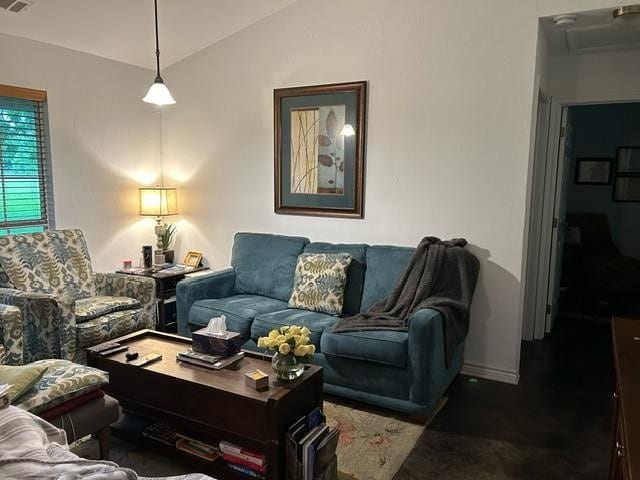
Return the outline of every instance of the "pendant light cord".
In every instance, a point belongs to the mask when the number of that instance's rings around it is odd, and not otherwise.
[[[156,82],[158,81],[162,82],[162,79],[160,75],[160,59],[159,40],[158,17],[158,13],[157,0],[154,0],[155,25],[156,47],[156,53],[157,73]]]

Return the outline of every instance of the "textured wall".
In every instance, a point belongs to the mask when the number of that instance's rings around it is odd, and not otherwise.
[[[137,215],[137,186],[142,182],[153,182],[158,174],[159,158],[159,114],[140,100],[153,77],[152,72],[78,52],[15,37],[0,35],[0,83],[47,90],[48,100],[56,224],[57,228],[78,227],[85,232],[95,268],[103,271],[114,270],[123,258],[131,258],[137,263],[141,244],[154,242],[153,221],[143,219]]]
[[[183,183],[184,229],[189,231],[189,247],[204,250],[214,267],[228,265],[234,231],[245,230],[304,235],[316,240],[414,245],[425,235],[466,236],[483,265],[475,298],[466,362],[505,371],[514,378],[519,366],[520,330],[520,283],[533,82],[539,16],[607,5],[601,1],[500,1],[352,0],[303,0],[169,68],[171,88],[179,104],[163,115],[165,148],[174,178]],[[273,139],[272,94],[273,88],[355,80],[369,80],[368,129],[366,167],[365,220],[346,220],[274,215],[273,210]]]

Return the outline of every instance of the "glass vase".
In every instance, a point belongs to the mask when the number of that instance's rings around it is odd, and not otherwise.
[[[277,379],[284,381],[291,381],[301,376],[304,371],[304,363],[298,360],[298,358],[292,353],[284,355],[276,351],[272,359],[272,367]]]

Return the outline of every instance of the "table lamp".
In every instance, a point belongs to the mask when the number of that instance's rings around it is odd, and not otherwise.
[[[172,215],[178,214],[177,201],[177,192],[176,188],[166,187],[139,187],[140,205],[140,215],[145,216],[155,216],[156,220],[155,233],[157,237],[157,248],[162,251],[162,237],[167,227],[164,223],[162,217]]]

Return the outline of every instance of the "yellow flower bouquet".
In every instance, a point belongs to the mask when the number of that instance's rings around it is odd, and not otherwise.
[[[295,379],[302,375],[305,369],[302,357],[309,357],[315,353],[315,346],[310,343],[310,330],[306,327],[302,327],[295,325],[290,326],[285,326],[270,331],[267,337],[259,337],[257,344],[258,348],[266,348],[275,352],[272,359],[272,367],[278,379],[286,381]]]
[[[294,325],[292,326],[284,326],[279,329],[275,329],[270,331],[267,337],[259,337],[257,344],[258,348],[267,348],[270,350],[278,352],[283,355],[287,355],[291,353],[298,357],[306,357],[315,353],[315,346],[309,343],[310,339],[310,332],[308,328]]]

